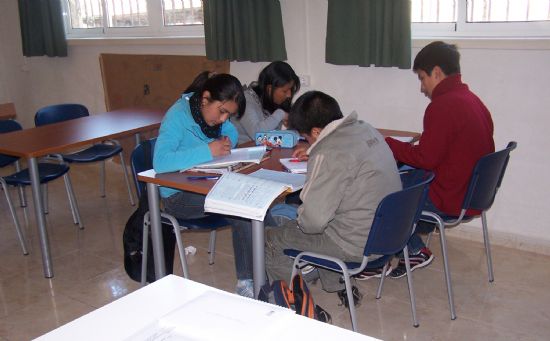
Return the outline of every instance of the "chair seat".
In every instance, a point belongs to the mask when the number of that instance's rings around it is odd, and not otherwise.
[[[198,230],[203,229],[208,230],[212,230],[216,229],[230,225],[228,221],[224,217],[220,215],[209,215],[203,218],[187,219],[177,219],[181,227],[185,229]],[[169,220],[163,217],[162,218],[162,223],[170,224]]]
[[[447,215],[441,214],[443,215],[439,215],[443,221],[444,223],[453,222],[455,221],[460,217],[451,215]],[[427,216],[421,216],[420,220],[423,221],[435,224],[437,223],[435,219],[431,217]],[[466,215],[462,218],[461,222],[468,222],[475,218],[479,217],[478,215],[466,216]]]
[[[60,177],[69,171],[69,166],[65,164],[42,163],[38,163],[38,166],[40,183],[45,183],[51,181]],[[8,176],[4,177],[5,182],[9,185],[15,186],[18,185],[30,185],[31,183],[29,171],[28,168]]]
[[[68,162],[81,162],[79,163],[94,162],[101,161],[112,157],[122,152],[122,147],[117,145],[105,144],[96,144],[91,147],[81,151],[71,154],[64,154],[63,159]]]
[[[6,155],[0,154],[0,168],[4,167],[13,163],[19,159],[19,157],[10,156]]]
[[[337,263],[324,259],[305,255],[301,259],[305,261],[314,265],[333,270],[337,271],[341,271],[340,267]],[[284,249],[283,252],[286,255],[294,259],[299,253],[304,252],[299,250],[293,249]],[[361,266],[361,262],[344,262],[348,269],[353,271],[353,270],[357,269]],[[392,255],[387,255],[380,258],[389,261]],[[379,259],[376,260],[378,263]],[[382,262],[382,260],[379,261]]]

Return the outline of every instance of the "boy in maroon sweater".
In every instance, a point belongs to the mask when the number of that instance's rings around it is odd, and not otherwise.
[[[474,166],[482,156],[494,152],[493,125],[490,113],[483,103],[461,80],[459,56],[456,46],[437,41],[424,47],[415,57],[413,69],[421,83],[421,92],[432,101],[426,108],[423,123],[423,132],[417,145],[401,142],[391,138],[386,139],[396,160],[414,167],[434,171],[435,178],[431,185],[425,210],[446,215],[459,215],[461,207]],[[433,259],[432,253],[425,245],[419,235],[415,232],[408,243],[412,270],[429,265]],[[400,259],[398,267],[391,272],[390,277],[399,278],[406,274],[404,260]],[[423,228],[426,232],[426,225],[417,227],[417,231]],[[434,228],[430,225],[429,230]]]

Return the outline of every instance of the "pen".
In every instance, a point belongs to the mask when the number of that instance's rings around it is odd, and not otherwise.
[[[190,180],[217,180],[221,177],[217,176],[188,176],[187,179]]]
[[[299,159],[297,158],[293,158],[288,161],[294,163],[301,162],[303,162]]]

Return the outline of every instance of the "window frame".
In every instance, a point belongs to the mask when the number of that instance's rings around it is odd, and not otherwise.
[[[411,23],[412,39],[451,38],[470,39],[489,38],[499,39],[506,38],[550,38],[550,21],[516,22],[502,22],[472,23],[466,22],[467,0],[458,0],[457,22],[439,23]],[[161,0],[146,0],[150,25],[145,27],[108,27],[79,29],[71,27],[68,0],[62,0],[63,15],[66,35],[68,40],[92,38],[96,39],[123,38],[184,38],[204,38],[204,24],[174,26],[165,26],[163,22],[163,8]]]
[[[182,25],[175,25],[165,26],[163,20],[163,8],[161,0],[147,0],[147,6],[149,26],[121,27],[107,27],[107,26],[95,28],[72,28],[70,20],[70,10],[68,0],[62,0],[62,5],[64,25],[67,39],[80,39],[93,38],[97,39],[120,38],[131,38],[142,37],[147,38],[170,37],[199,38],[204,38],[204,24]]]
[[[508,22],[467,22],[467,0],[457,0],[457,21],[446,23],[412,23],[411,29],[412,39],[417,39],[445,37],[470,39],[483,38],[550,38],[550,21]]]

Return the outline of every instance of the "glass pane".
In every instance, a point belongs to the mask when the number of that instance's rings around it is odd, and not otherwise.
[[[421,23],[441,23],[456,22],[457,16],[457,0],[412,0],[411,13],[411,21]]]
[[[69,0],[69,4],[71,27],[75,29],[84,28],[90,28],[103,27],[103,15],[102,11],[101,0]]]
[[[147,26],[149,25],[147,5],[147,0],[106,0],[108,24],[109,27],[126,27]]]
[[[550,20],[550,0],[468,0],[467,13],[467,22],[492,22],[523,21],[531,21]]]
[[[163,0],[163,8],[164,26],[185,25],[203,24],[203,15],[202,0]]]

